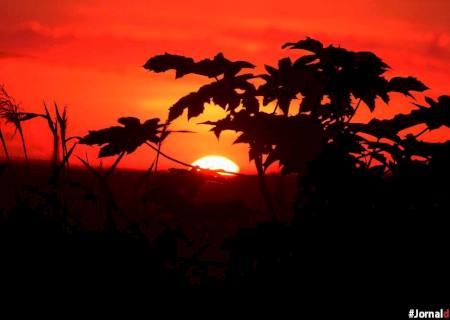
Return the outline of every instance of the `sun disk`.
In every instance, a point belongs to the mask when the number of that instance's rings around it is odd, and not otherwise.
[[[239,169],[238,165],[229,159],[222,156],[213,155],[209,156],[206,156],[199,159],[193,162],[192,165],[203,169],[216,170],[221,170],[229,172],[238,173]]]

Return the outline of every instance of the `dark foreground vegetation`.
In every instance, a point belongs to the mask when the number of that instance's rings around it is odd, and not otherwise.
[[[167,122],[151,119],[144,122],[132,117],[119,118],[120,125],[89,132],[85,137],[70,137],[66,131],[66,112],[55,107],[54,115],[46,108],[43,114],[26,113],[3,91],[1,117],[16,128],[23,145],[25,164],[21,169],[9,159],[6,140],[2,138],[5,161],[1,168],[3,205],[0,235],[2,265],[11,283],[54,282],[65,288],[80,285],[101,290],[119,288],[204,288],[291,289],[319,300],[334,297],[376,295],[396,301],[403,300],[414,303],[440,300],[449,283],[447,256],[449,251],[448,235],[450,204],[450,141],[428,142],[422,139],[427,132],[450,125],[450,97],[425,98],[423,104],[413,100],[410,112],[387,119],[370,119],[364,123],[353,122],[353,118],[359,108],[376,109],[382,101],[389,106],[390,94],[402,94],[409,97],[428,88],[413,77],[385,77],[388,66],[372,52],[354,52],[332,46],[325,47],[318,41],[309,38],[283,46],[301,52],[297,59],[281,58],[277,67],[266,66],[266,73],[259,75],[242,72],[255,66],[245,61],[230,61],[222,55],[196,62],[191,58],[167,54],[151,58],[143,67],[155,73],[175,69],[177,79],[191,73],[214,80],[182,98],[170,108]],[[164,156],[163,141],[171,133],[170,124],[187,110],[188,119],[200,115],[210,101],[227,111],[226,117],[216,122],[206,122],[217,136],[226,129],[239,133],[236,143],[249,144],[249,159],[256,164],[257,177],[227,177],[193,168],[163,173],[157,170],[159,157]],[[29,173],[37,169],[28,163],[22,124],[33,119],[47,120],[54,137],[54,154],[52,168],[33,182]],[[116,170],[117,163],[142,145],[155,149],[156,157],[147,172],[133,173]],[[77,144],[100,145],[99,157],[117,157],[112,167],[101,170],[90,165],[87,159],[75,156]],[[282,171],[278,177],[266,177],[266,169],[278,161]],[[295,186],[278,180],[296,178]],[[255,196],[252,188],[259,189],[261,199]],[[85,169],[73,168],[75,160]]]

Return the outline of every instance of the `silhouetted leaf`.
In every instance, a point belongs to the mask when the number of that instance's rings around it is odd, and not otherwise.
[[[115,126],[95,131],[89,131],[89,134],[82,138],[81,137],[80,143],[90,145],[98,145],[102,146],[99,153],[99,158],[120,154],[124,152],[131,153],[135,151],[137,147],[148,141],[156,143],[161,138],[157,135],[161,133],[158,129],[164,125],[159,124],[159,119],[157,118],[150,119],[141,124],[139,119],[132,117],[125,117],[117,120],[124,126]]]
[[[291,60],[287,58],[279,60],[278,65],[278,69],[267,65],[265,67],[269,74],[260,76],[265,80],[265,83],[258,87],[257,94],[263,96],[263,105],[266,105],[275,100],[284,114],[288,114],[290,105],[292,100],[295,99],[297,94],[301,92],[303,96],[310,96],[308,90],[312,89],[315,84],[318,84],[315,88],[319,88],[321,87],[311,70],[307,69],[295,69],[292,64]],[[318,96],[312,93],[311,96],[315,96]]]
[[[352,59],[354,64],[359,66],[359,68],[364,69],[368,71],[374,72],[380,75],[386,71],[389,67],[386,63],[381,60],[378,56],[371,52],[365,51],[360,51],[358,52],[352,52]]]
[[[320,52],[323,48],[323,44],[319,41],[308,37],[304,40],[301,40],[295,43],[289,42],[291,43],[287,43],[282,46],[283,49],[287,48],[292,49],[301,49],[316,53]]]
[[[426,97],[429,107],[414,104],[420,108],[418,110],[414,110],[407,114],[399,114],[391,119],[380,120],[378,119],[373,119],[367,124],[353,124],[349,126],[354,130],[364,132],[375,136],[379,138],[388,138],[398,142],[398,138],[397,134],[401,131],[420,124],[426,124],[431,131],[442,126],[450,127],[450,100],[449,96],[440,96],[437,102],[430,98]]]
[[[255,155],[265,154],[269,154],[264,166],[266,168],[275,161],[279,161],[286,171],[297,171],[304,168],[305,164],[313,159],[316,154],[321,150],[325,142],[325,138],[323,130],[317,122],[310,118],[306,117],[287,117],[259,112],[253,115],[249,114],[246,110],[237,113],[232,117],[229,116],[223,119],[213,122],[210,121],[202,123],[215,126],[211,129],[219,138],[221,132],[227,130],[231,130],[241,133],[234,143],[245,143],[250,144],[251,148],[249,155],[249,159],[254,159]]]
[[[193,92],[183,97],[174,104],[169,110],[169,115],[168,120],[172,121],[181,116],[184,110],[188,109],[188,119],[198,116],[203,112],[205,103],[213,102],[227,111],[236,109],[241,103],[241,99],[245,99],[245,102],[250,103],[249,108],[254,107],[254,101],[251,101],[250,91],[254,92],[255,88],[248,80],[254,76],[251,75],[242,75],[234,77],[227,77],[203,86],[196,92]],[[238,90],[244,90],[244,93],[238,93]]]
[[[294,62],[293,66],[296,68],[304,67],[310,63],[318,60],[318,56],[314,54],[315,55],[309,55],[303,56],[299,58]]]
[[[354,123],[348,124],[349,129],[353,132],[360,132],[368,134],[378,138],[387,138],[397,142],[399,139],[397,133],[403,129],[405,121],[402,117],[398,117],[398,118],[390,120],[386,120],[372,119],[368,124],[360,123]]]
[[[192,73],[205,76],[212,78],[220,76],[220,75],[233,76],[240,72],[243,68],[254,68],[254,65],[245,61],[231,61],[225,58],[222,53],[217,54],[213,59],[206,59],[196,62],[191,58],[166,53],[166,54],[157,56],[150,58],[144,66],[145,69],[156,72],[164,72],[172,69],[176,70],[176,78],[179,78],[187,74]]]
[[[187,74],[192,72],[194,64],[194,59],[178,55],[174,55],[166,53],[163,55],[158,55],[153,57],[148,60],[144,66],[144,68],[158,73],[161,72],[165,72],[172,69],[176,70],[176,78],[179,78]]]
[[[428,89],[427,85],[426,87],[422,82],[413,77],[393,77],[389,82],[389,87],[390,91],[393,91],[398,92],[411,97],[410,91],[422,92]]]
[[[138,118],[132,117],[122,117],[118,119],[118,123],[119,123],[125,126],[126,127],[137,127],[140,125],[140,121]]]
[[[66,155],[63,158],[60,164],[54,168],[54,169],[51,176],[50,175],[49,182],[51,184],[55,184],[62,171],[64,167],[68,162],[77,144],[78,143],[76,143],[72,145],[72,146],[68,151]]]
[[[49,111],[45,103],[44,104],[44,109],[45,113],[44,117],[47,121],[48,126],[50,130],[53,134],[55,134],[57,133],[57,129]]]
[[[19,120],[21,121],[25,121],[33,119],[37,117],[41,117],[42,115],[34,113],[25,112],[21,112],[20,114],[19,112]]]
[[[193,69],[193,73],[206,76],[211,78],[220,76],[220,75],[224,74],[228,76],[233,76],[240,72],[244,68],[254,68],[255,66],[249,62],[243,61],[239,61],[233,62],[225,58],[221,52],[215,56],[213,60],[209,59],[205,59],[199,62],[195,63]]]

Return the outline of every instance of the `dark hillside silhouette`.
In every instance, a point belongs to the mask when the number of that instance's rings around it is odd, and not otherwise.
[[[426,96],[424,106],[415,99],[428,87],[414,77],[386,77],[389,66],[373,53],[352,51],[308,38],[283,45],[293,56],[280,59],[276,66],[266,65],[263,74],[253,72],[255,65],[246,61],[230,61],[221,52],[211,59],[198,60],[168,53],[150,58],[143,68],[156,73],[174,70],[176,79],[191,74],[203,76],[209,82],[180,99],[169,108],[166,123],[154,118],[144,121],[129,116],[118,119],[120,126],[92,130],[83,137],[71,137],[67,131],[67,113],[56,105],[53,110],[45,106],[42,114],[24,112],[3,88],[0,103],[1,125],[13,124],[22,142],[27,171],[34,172],[28,160],[23,127],[26,121],[46,121],[53,137],[53,155],[49,171],[45,178],[34,181],[11,159],[7,140],[0,134],[5,161],[0,167],[3,187],[8,200],[2,208],[0,248],[4,259],[13,262],[5,267],[24,281],[38,280],[38,274],[104,289],[113,284],[129,287],[184,288],[192,287],[276,290],[290,288],[319,300],[336,297],[366,295],[377,292],[397,303],[401,299],[415,303],[441,299],[440,290],[449,286],[449,272],[443,257],[449,250],[448,233],[450,206],[450,141],[430,142],[423,140],[423,133],[450,126],[450,97],[445,95],[433,99]],[[165,139],[170,134],[195,134],[189,131],[171,130],[171,124],[186,113],[188,120],[201,115],[211,102],[227,112],[223,119],[203,122],[219,138],[226,129],[237,133],[235,142],[249,145],[249,161],[254,161],[257,176],[238,174],[234,178],[221,176],[220,172],[196,168],[164,152]],[[373,112],[383,103],[390,107],[393,94],[405,95],[412,111],[386,119],[369,119],[365,122],[354,122],[355,115],[361,107]],[[156,152],[146,171],[132,174],[118,169],[118,165],[142,146]],[[79,144],[99,147],[99,158],[116,157],[110,168],[99,168],[77,153]],[[258,185],[265,210],[228,196],[235,193],[251,199],[250,186]],[[161,156],[187,168],[163,172],[157,168]],[[267,177],[267,169],[278,162],[282,171],[277,177]],[[293,175],[296,180],[296,188],[282,188]],[[294,193],[287,209],[280,202]],[[212,201],[211,190],[215,190],[220,201]],[[34,266],[24,274],[18,266]],[[75,159],[84,169],[72,167]]]

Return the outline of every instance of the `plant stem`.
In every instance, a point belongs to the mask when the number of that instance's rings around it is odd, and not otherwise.
[[[371,152],[370,156],[367,166],[367,168],[370,168],[374,155],[378,152],[378,148],[376,148]],[[378,138],[376,142],[378,143],[379,142],[381,138]]]
[[[0,138],[2,145],[6,160],[7,160],[8,165],[11,165],[11,162],[9,154],[7,147],[6,140],[4,138],[1,128],[0,129]]]
[[[159,156],[160,158],[160,156],[162,144],[162,140],[161,139],[158,143],[158,148],[155,162],[154,171],[156,174],[158,170]],[[166,124],[165,122],[163,129],[161,133],[161,138],[165,133],[167,129],[168,123],[166,120]]]
[[[265,177],[265,175],[262,163],[262,159],[261,155],[259,155],[254,158],[256,168],[257,170],[260,189],[262,195],[265,203],[266,209],[268,214],[273,218],[275,217],[275,212],[270,193],[268,189]]]
[[[55,129],[53,133],[53,167],[56,168],[58,167],[58,157],[59,159],[58,152],[59,147],[58,134],[58,123],[56,120],[54,123],[54,129]]]
[[[29,172],[29,163],[28,156],[25,139],[24,136],[23,129],[20,122],[17,123],[17,128],[19,132],[21,139],[24,156],[25,160],[26,169],[27,175]]]
[[[125,151],[122,151],[116,159],[112,166],[111,167],[107,172],[105,176],[108,177],[115,169],[123,157],[126,153]]]
[[[426,128],[425,128],[413,137],[417,138],[416,139],[422,135],[422,134],[426,133],[429,129],[428,127]]]
[[[353,113],[349,118],[347,121],[347,123],[349,123],[355,115],[359,108],[361,101],[361,97],[358,101]]]
[[[192,165],[182,161],[176,159],[160,151],[159,154],[165,158],[169,160],[184,166],[195,169],[198,169],[198,167]],[[233,172],[222,170],[216,172],[223,173],[239,176],[247,177],[251,177],[251,176],[246,174]],[[158,152],[158,148],[147,142],[145,144],[155,151]]]

